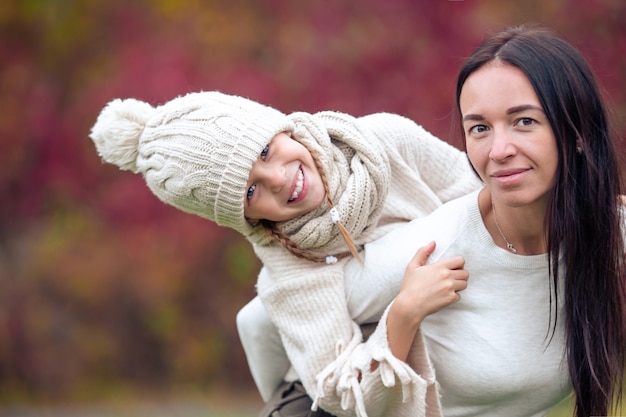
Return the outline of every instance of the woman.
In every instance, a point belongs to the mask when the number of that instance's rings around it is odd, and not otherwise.
[[[423,246],[409,263],[397,297],[385,311],[374,333],[364,345],[342,347],[342,354],[319,378],[318,406],[334,412],[337,393],[347,408],[354,406],[361,415],[438,415],[440,406],[445,416],[542,416],[574,390],[577,416],[606,415],[623,382],[625,344],[624,220],[619,197],[623,190],[606,112],[591,72],[578,50],[549,31],[518,27],[491,36],[468,58],[460,72],[457,85],[457,105],[469,160],[485,187],[445,205],[434,213],[365,246],[363,269],[351,261],[347,266],[350,311],[357,317],[365,304],[370,310],[376,302],[370,288],[391,286],[418,246]],[[428,385],[431,370],[435,369],[438,385]],[[432,363],[422,360],[426,351]]]
[[[556,289],[560,254],[564,256],[564,298],[559,299],[554,291],[555,316],[560,302],[565,306],[565,342],[569,371],[576,396],[576,409],[579,416],[607,414],[616,386],[621,386],[626,348],[624,340],[624,245],[620,230],[622,217],[618,197],[623,191],[614,147],[610,137],[606,112],[592,74],[583,58],[564,42],[548,33],[517,30],[493,39],[482,47],[466,64],[460,74],[457,89],[457,101],[466,134],[467,149],[477,154],[474,163],[495,202],[490,215],[487,193],[483,193],[481,209],[486,217],[491,217],[490,232],[499,244],[512,245],[505,237],[505,220],[509,217],[509,238],[518,234],[521,254],[547,253],[551,264],[551,274]],[[525,74],[537,95],[545,118],[552,130],[557,161],[554,168],[553,183],[536,201],[519,208],[525,202],[516,188],[516,171],[499,177],[495,174],[511,165],[503,161],[510,156],[494,142],[488,155],[498,169],[495,173],[479,166],[484,163],[485,149],[480,143],[483,126],[470,120],[470,77],[477,77],[498,66],[498,61],[502,63],[501,71],[514,69]],[[496,216],[495,201],[501,208],[500,226]],[[520,118],[518,122],[525,126],[537,122]],[[534,218],[535,236],[528,232]],[[542,192],[540,177],[534,191]],[[534,149],[540,153],[542,144],[538,143]],[[506,46],[509,38],[511,47]]]

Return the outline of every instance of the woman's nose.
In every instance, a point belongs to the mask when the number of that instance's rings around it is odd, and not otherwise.
[[[509,133],[506,129],[494,129],[491,147],[489,155],[489,158],[494,161],[504,161],[515,153],[515,147],[511,141],[511,137]]]

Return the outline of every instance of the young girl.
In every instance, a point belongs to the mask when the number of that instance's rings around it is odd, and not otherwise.
[[[274,348],[277,338],[271,322],[278,330],[289,361],[308,392],[315,393],[316,375],[337,357],[337,334],[350,334],[354,344],[361,341],[361,333],[347,309],[343,275],[344,263],[366,242],[372,241],[398,225],[431,212],[442,203],[477,189],[479,185],[463,152],[434,137],[412,121],[397,115],[381,113],[358,118],[332,111],[313,114],[298,112],[288,116],[274,109],[246,99],[217,92],[201,92],[179,97],[157,108],[135,99],[113,100],[103,109],[90,135],[103,159],[124,169],[143,174],[148,187],[164,202],[238,231],[250,241],[264,266],[256,286],[262,303],[254,301],[239,314],[237,322],[253,376],[264,399],[268,399],[284,377],[288,362]],[[371,311],[368,315],[374,322],[383,311]],[[388,293],[379,295],[389,301],[396,294]]]

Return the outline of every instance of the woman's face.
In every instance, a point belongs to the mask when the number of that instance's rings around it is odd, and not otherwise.
[[[537,96],[527,77],[519,68],[498,62],[491,62],[480,68],[469,76],[462,87],[459,101],[467,151],[470,160],[494,198],[508,205],[517,207],[535,203],[544,203],[554,184],[558,160],[558,153],[555,136]]]
[[[307,213],[321,205],[325,196],[325,192],[320,174],[317,169],[311,154],[304,146],[285,133],[280,133],[265,147],[253,165],[249,175],[246,195],[244,195],[244,214],[250,223],[254,223],[262,219],[274,221],[282,221],[289,220]]]

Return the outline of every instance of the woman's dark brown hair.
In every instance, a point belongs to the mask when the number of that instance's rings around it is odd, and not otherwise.
[[[623,190],[615,146],[611,136],[607,112],[592,72],[581,54],[570,44],[548,30],[528,27],[515,27],[496,34],[485,40],[463,65],[458,78],[456,94],[457,110],[460,114],[459,97],[466,79],[485,64],[496,60],[515,66],[524,72],[533,86],[550,123],[557,142],[559,160],[554,187],[546,216],[547,243],[553,289],[555,316],[557,303],[565,303],[566,350],[570,375],[576,396],[576,416],[606,415],[615,397],[620,404],[626,353],[624,247],[621,230],[623,208],[620,199]],[[558,300],[559,254],[562,250],[565,260],[564,300]]]

